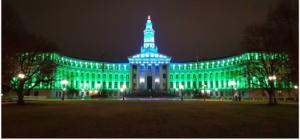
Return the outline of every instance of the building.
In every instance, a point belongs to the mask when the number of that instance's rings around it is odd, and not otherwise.
[[[140,53],[135,55],[128,58],[130,65],[131,70],[130,73],[132,76],[131,81],[132,85],[131,87],[133,91],[137,90],[141,91],[145,90],[150,91],[154,90],[157,91],[162,91],[162,90],[166,91],[168,88],[168,79],[167,75],[169,74],[169,65],[171,58],[165,55],[158,53],[158,48],[155,43],[155,31],[153,30],[152,23],[150,17],[149,15],[146,23],[146,27],[144,31],[144,42]]]
[[[170,57],[159,53],[158,48],[155,43],[155,32],[153,28],[150,16],[148,16],[144,33],[144,41],[139,54],[131,55],[128,59],[129,63],[114,63],[85,60],[64,56],[56,53],[46,54],[44,55],[58,64],[55,76],[56,81],[50,85],[46,85],[40,84],[39,89],[52,89],[52,96],[60,97],[63,88],[69,88],[78,89],[81,93],[77,96],[89,96],[97,93],[100,91],[110,91],[110,94],[117,94],[121,91],[131,94],[142,92],[174,93],[180,90],[188,93],[207,93],[211,96],[232,96],[232,90],[240,90],[246,96],[248,90],[258,88],[255,86],[249,85],[243,73],[245,69],[246,62],[257,59],[261,56],[266,57],[275,57],[281,59],[282,55],[275,54],[272,56],[264,53],[252,52],[224,58],[212,60],[196,61],[184,63],[180,63],[172,62]],[[282,88],[288,88],[292,87],[292,82],[280,82]],[[67,80],[69,84],[65,85],[61,84],[60,80]]]

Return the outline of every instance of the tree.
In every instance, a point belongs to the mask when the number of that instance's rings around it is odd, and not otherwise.
[[[30,33],[24,28],[23,24],[20,19],[14,11],[5,3],[3,3],[3,26],[2,31],[3,35],[2,42],[3,40],[2,67],[2,87],[4,88],[3,92],[6,93],[10,90],[16,91],[18,98],[17,104],[25,104],[23,99],[25,90],[27,92],[42,84],[50,84],[54,79],[54,73],[56,66],[54,62],[49,59],[49,53],[56,50],[56,45],[52,43],[41,37],[37,37],[37,36]]]
[[[48,48],[52,48],[52,44],[48,44],[42,39],[37,39],[39,40],[34,40],[32,46],[33,48],[27,51],[21,52],[19,52],[15,57],[17,58],[12,62],[16,64],[15,69],[10,73],[12,73],[11,88],[15,91],[16,91],[18,98],[18,104],[24,104],[24,99],[23,101],[24,94],[24,90],[30,91],[31,90],[35,88],[41,84],[46,85],[52,85],[52,82],[55,80],[54,73],[56,69],[56,65],[50,58],[50,54]]]
[[[269,100],[269,104],[277,104],[276,97],[276,89],[281,88],[287,87],[288,82],[289,84],[289,78],[288,80],[287,76],[290,72],[289,70],[288,59],[287,55],[278,53],[268,53],[262,52],[260,53],[256,53],[254,54],[258,56],[255,58],[251,58],[249,59],[251,60],[246,62],[246,67],[244,73],[246,78],[247,78],[249,85],[259,88],[264,89],[268,94]]]
[[[278,88],[284,87],[284,83],[286,84],[293,76],[291,75],[297,75],[298,67],[298,55],[296,39],[298,34],[294,32],[298,25],[297,14],[297,10],[292,5],[292,1],[282,1],[275,10],[272,10],[269,14],[266,22],[262,24],[258,24],[247,27],[244,32],[244,36],[243,40],[241,44],[249,51],[259,52],[257,58],[253,58],[248,61],[246,65],[245,71],[245,75],[248,80],[249,85],[264,89],[268,93],[269,97],[269,104],[277,104],[276,99],[275,93],[275,89]],[[293,82],[298,82],[298,79],[294,79]]]

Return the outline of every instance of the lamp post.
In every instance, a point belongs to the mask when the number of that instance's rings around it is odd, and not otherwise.
[[[67,83],[68,85],[68,81],[64,79],[65,80],[61,80],[61,84],[63,85],[62,100],[63,102],[64,100],[64,99]]]
[[[182,91],[184,88],[184,86],[180,84],[180,85],[179,89],[180,87],[179,93],[180,91],[181,101],[183,101],[183,96]]]
[[[16,76],[20,79],[24,79],[25,78],[25,74],[21,73],[20,73]]]
[[[297,93],[298,89],[298,86],[296,85],[294,85],[294,87],[296,95],[296,102],[298,99],[298,93],[297,95],[298,91]]]
[[[298,86],[296,85],[294,85],[294,89],[297,90],[298,88]]]
[[[206,100],[206,89],[205,91],[206,85],[204,84],[202,84],[204,95],[204,99],[203,97],[205,103]]]
[[[232,87],[232,91],[233,101],[235,97],[234,94],[234,87],[236,84],[236,82],[234,81],[229,81],[228,85]]]
[[[274,75],[270,75],[269,77],[268,75],[268,79],[273,85],[274,90],[275,89],[275,85],[274,81],[278,78]],[[269,100],[273,99],[274,103],[276,104],[275,92],[273,90],[271,85],[271,88],[272,94],[270,95],[274,97],[268,99],[271,99]],[[270,102],[271,102],[272,101],[270,101]]]
[[[122,99],[124,102],[125,99],[124,92],[126,88],[126,85],[125,84],[121,86],[120,91],[122,95]]]

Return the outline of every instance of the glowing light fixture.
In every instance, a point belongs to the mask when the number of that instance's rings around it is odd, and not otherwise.
[[[298,89],[298,86],[296,85],[295,84],[294,89]]]
[[[24,79],[25,77],[26,76],[22,73],[19,73],[17,76],[19,77],[17,78]]]
[[[234,81],[229,81],[228,85],[231,86],[235,86],[236,84],[236,82]]]
[[[140,83],[145,83],[145,79],[144,78],[140,78]]]
[[[268,76],[268,79],[271,81],[276,80],[278,78],[274,75],[270,75],[272,76]]]
[[[160,82],[159,78],[156,78],[155,81],[155,83],[159,83]]]
[[[182,90],[183,88],[184,90],[184,86],[180,84],[179,88]]]

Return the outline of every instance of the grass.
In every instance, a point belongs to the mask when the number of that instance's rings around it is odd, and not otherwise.
[[[7,105],[2,105],[2,137],[7,138],[90,138],[190,138],[221,138],[278,138],[283,137],[290,138],[294,138],[298,137],[298,105],[283,105],[271,106],[263,104],[238,103],[228,102],[212,102],[190,101],[125,101],[127,102],[107,100],[103,101],[45,101],[29,103],[23,106],[18,106],[13,104]]]

